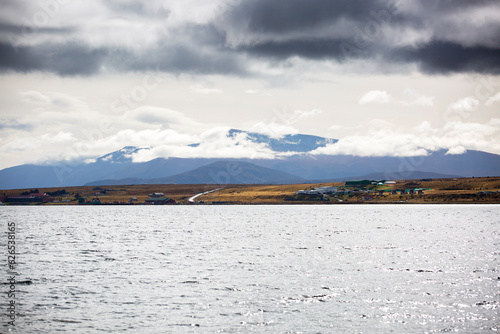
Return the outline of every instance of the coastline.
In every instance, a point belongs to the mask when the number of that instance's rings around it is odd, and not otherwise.
[[[160,203],[151,202],[151,194],[161,194],[164,198],[172,201],[159,204],[170,205],[315,205],[409,204],[500,204],[500,177],[489,177],[471,178],[419,180],[399,180],[394,184],[375,185],[359,188],[346,186],[343,182],[304,184],[267,185],[257,184],[248,185],[234,184],[226,184],[220,185],[208,184],[176,185],[172,184],[150,185],[129,185],[92,187],[86,186],[47,188],[35,189],[42,194],[46,194],[44,202],[28,203],[4,203],[8,205],[42,205],[46,206],[59,205],[148,205],[148,197],[150,205]],[[0,190],[0,197],[19,196],[35,190],[19,189]],[[321,195],[303,195],[304,190],[310,192],[321,187],[331,187],[340,191]],[[402,191],[406,188],[423,189],[418,193],[414,191]],[[60,194],[49,199],[45,199],[50,194]]]

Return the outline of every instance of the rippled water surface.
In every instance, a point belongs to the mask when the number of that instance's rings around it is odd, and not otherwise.
[[[9,221],[16,223],[17,266],[18,280],[33,283],[16,285],[17,318],[14,333],[51,333],[64,332],[87,333],[213,333],[217,332],[238,333],[406,333],[443,332],[484,333],[500,330],[500,268],[500,205],[355,205],[351,206],[331,205],[327,206],[115,206],[1,207],[0,212],[5,232]],[[0,332],[8,331],[6,311],[2,311]],[[6,232],[0,243],[6,261]],[[7,294],[2,292],[2,310],[7,310]],[[2,283],[7,281],[7,273],[4,268]]]

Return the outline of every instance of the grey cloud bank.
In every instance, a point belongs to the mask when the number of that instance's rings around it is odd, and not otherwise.
[[[0,15],[0,68],[4,71],[48,71],[62,76],[81,75],[95,75],[106,70],[122,72],[141,71],[153,67],[166,72],[239,75],[260,74],[250,66],[255,62],[285,61],[292,57],[316,60],[329,60],[340,63],[354,59],[364,60],[381,66],[395,62],[404,65],[417,65],[421,71],[432,73],[474,72],[496,74],[500,72],[500,7],[496,1],[359,1],[251,0],[220,3],[217,8],[196,22],[180,19],[174,20],[175,8],[167,8],[172,2],[153,2],[146,4],[139,1],[115,2],[88,1],[89,10],[78,11],[84,4],[78,1],[70,2],[52,0],[38,4],[26,1],[6,1],[7,11],[16,15]],[[101,36],[96,36],[96,29],[100,27],[105,30]],[[196,13],[198,3],[194,2],[192,10]]]

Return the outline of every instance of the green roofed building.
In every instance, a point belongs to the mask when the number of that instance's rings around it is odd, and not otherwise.
[[[353,180],[349,181],[345,181],[345,186],[356,187],[364,187],[372,184],[372,182],[378,182],[380,181],[366,180]]]

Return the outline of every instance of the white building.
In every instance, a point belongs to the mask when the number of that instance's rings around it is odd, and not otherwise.
[[[324,187],[315,188],[312,190],[300,190],[296,192],[297,196],[299,194],[309,195],[328,194],[337,193],[338,191],[338,187],[332,187],[326,186]]]
[[[154,192],[156,193],[149,194],[148,196],[152,198],[159,198],[164,197],[164,193]]]
[[[338,187],[335,187],[325,186],[323,187],[315,188],[315,190],[320,191],[318,192],[322,194],[331,193],[337,193],[338,191]]]

